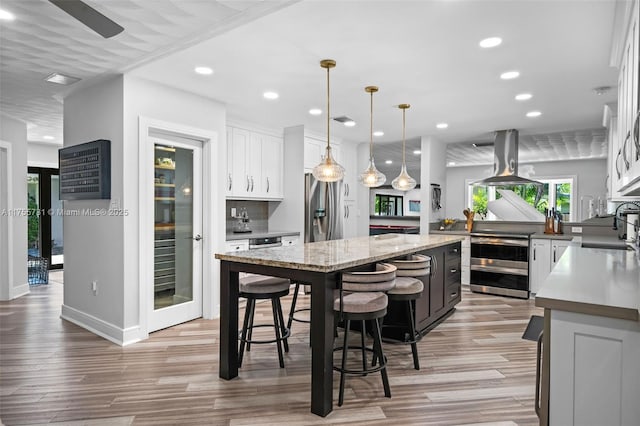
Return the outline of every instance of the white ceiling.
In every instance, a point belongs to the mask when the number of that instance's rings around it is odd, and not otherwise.
[[[520,129],[521,157],[530,149],[547,147],[544,156],[570,157],[603,155],[601,124],[603,105],[616,99],[615,89],[598,97],[592,88],[616,85],[617,70],[609,66],[615,7],[614,0],[553,1],[527,0],[354,1],[305,0],[298,2],[125,0],[89,3],[125,27],[125,32],[107,41],[98,37],[48,2],[3,0],[1,8],[12,9],[19,19],[1,27],[2,111],[30,123],[29,140],[37,140],[44,130],[61,129],[61,107],[50,96],[65,93],[40,80],[52,71],[61,71],[91,80],[107,73],[127,70],[136,75],[225,102],[229,117],[273,128],[303,124],[313,131],[324,132],[326,116],[311,116],[307,112],[311,107],[326,107],[326,73],[318,64],[324,58],[336,59],[338,66],[331,71],[331,116],[348,115],[359,123],[353,129],[332,123],[333,134],[357,143],[369,140],[369,95],[363,91],[368,84],[381,88],[374,98],[374,130],[384,130],[385,136],[376,139],[376,163],[382,170],[387,156],[397,155],[387,180],[393,179],[399,170],[402,118],[396,104],[409,103],[406,132],[408,144],[428,135],[447,144],[491,140],[494,130],[513,128]],[[454,145],[448,152],[449,161],[476,161],[483,157]],[[501,36],[504,44],[494,49],[479,49],[478,42],[488,36]],[[193,74],[195,65],[208,65],[216,71],[211,77]],[[499,80],[501,71],[520,70],[521,78],[508,81]],[[281,98],[270,102],[261,97],[265,90],[277,91]],[[534,97],[522,103],[514,100],[515,94],[529,91]],[[526,111],[542,110],[540,118],[526,118]],[[437,130],[434,124],[447,121],[449,129]],[[243,7],[257,11],[242,19]],[[566,151],[557,145],[566,143]]]

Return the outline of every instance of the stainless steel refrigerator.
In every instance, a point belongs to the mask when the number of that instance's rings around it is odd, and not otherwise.
[[[341,197],[342,193],[342,181],[328,183],[316,180],[311,173],[305,173],[305,242],[311,242],[341,239],[343,238],[343,226],[342,203]]]

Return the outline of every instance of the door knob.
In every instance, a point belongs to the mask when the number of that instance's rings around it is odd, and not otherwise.
[[[196,236],[192,238],[193,240],[198,241],[202,240],[202,239],[201,235],[197,234]]]

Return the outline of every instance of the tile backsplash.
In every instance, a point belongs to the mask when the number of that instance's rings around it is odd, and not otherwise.
[[[231,209],[236,208],[236,214],[239,215],[242,207],[246,209],[250,220],[249,225],[253,232],[264,232],[268,231],[268,201],[258,201],[226,200],[226,232],[230,234],[233,230],[233,226],[236,224],[237,220],[231,216]]]

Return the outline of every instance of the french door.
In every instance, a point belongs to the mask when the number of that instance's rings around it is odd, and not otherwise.
[[[153,250],[153,286],[149,296],[151,300],[148,325],[150,332],[194,319],[202,316],[202,245],[202,142],[183,138],[165,138],[154,137],[150,140],[154,144],[153,185],[153,212],[154,217]]]
[[[49,269],[59,269],[63,268],[64,258],[63,249],[64,245],[63,236],[63,222],[62,203],[59,197],[59,176],[58,169],[34,167],[29,167],[27,181],[28,211],[28,256],[44,258],[48,260]]]

